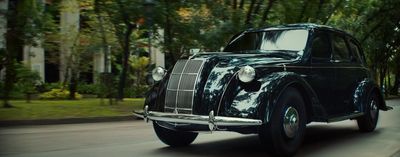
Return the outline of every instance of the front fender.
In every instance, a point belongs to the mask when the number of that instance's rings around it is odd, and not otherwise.
[[[325,117],[326,115],[324,111],[320,106],[317,98],[315,93],[306,81],[299,75],[295,73],[291,72],[274,72],[262,77],[256,81],[259,85],[253,82],[253,86],[258,86],[258,90],[250,90],[245,88],[241,88],[233,98],[233,101],[230,103],[225,103],[224,109],[222,113],[224,116],[228,116],[245,118],[262,119],[264,123],[269,121],[271,114],[275,107],[276,102],[281,94],[287,87],[291,86],[295,86],[302,94],[304,99],[307,106],[307,111],[312,112],[312,117]]]
[[[165,77],[160,81],[153,85],[147,93],[146,92],[144,106],[148,106],[150,111],[157,111],[161,112],[164,111],[164,106],[166,91],[168,83],[168,79],[170,75],[170,70]]]

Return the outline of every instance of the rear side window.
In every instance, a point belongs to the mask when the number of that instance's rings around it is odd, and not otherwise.
[[[335,60],[342,61],[346,61],[350,62],[350,53],[345,41],[342,37],[337,35],[333,35],[332,41],[333,51],[333,59]]]
[[[361,52],[359,48],[355,42],[354,40],[349,40],[349,45],[353,55],[354,55],[358,62],[362,62],[363,59],[362,58],[360,54]]]
[[[312,57],[312,61],[315,62],[325,62],[330,60],[331,56],[331,50],[330,46],[329,37],[327,33],[319,33],[319,35],[318,33],[314,39],[313,38],[311,51]]]

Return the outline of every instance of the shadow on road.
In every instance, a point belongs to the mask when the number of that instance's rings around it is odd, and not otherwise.
[[[250,135],[241,137],[218,141],[200,143],[196,143],[188,147],[180,148],[163,147],[162,149],[155,150],[158,155],[160,153],[166,156],[206,156],[231,157],[248,156],[257,157],[259,156],[266,157],[274,155],[266,151],[266,150],[259,140],[257,135]],[[307,126],[307,131],[305,139],[301,148],[297,155],[298,156],[308,156],[325,149],[331,149],[338,145],[354,140],[376,136],[380,133],[380,128],[371,133],[360,133],[356,126],[352,127],[332,126],[324,124],[322,125],[317,125]]]

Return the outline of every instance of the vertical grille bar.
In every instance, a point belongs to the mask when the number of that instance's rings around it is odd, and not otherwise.
[[[179,60],[175,65],[170,76],[169,82],[167,86],[165,105],[165,112],[176,112],[180,113],[191,114],[192,112],[194,96],[194,92],[196,87],[196,83],[199,75],[204,63],[204,60],[199,60]]]

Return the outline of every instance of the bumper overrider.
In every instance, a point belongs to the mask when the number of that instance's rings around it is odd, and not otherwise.
[[[142,118],[147,122],[150,120],[155,121],[159,121],[175,123],[189,124],[208,125],[210,131],[214,131],[217,130],[218,126],[257,126],[262,125],[262,121],[257,119],[240,118],[232,117],[216,116],[214,115],[214,111],[210,111],[208,116],[200,115],[187,114],[165,113],[163,112],[149,111],[147,106],[146,105],[143,112],[138,112],[134,111],[133,114],[134,116]]]

